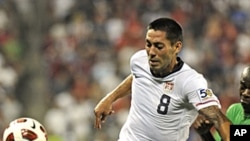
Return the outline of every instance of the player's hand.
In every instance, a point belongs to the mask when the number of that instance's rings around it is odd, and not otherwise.
[[[101,124],[104,123],[107,116],[113,114],[114,112],[114,110],[112,108],[112,102],[110,102],[107,100],[104,99],[100,101],[97,105],[94,110],[95,118],[96,116],[95,123],[94,127],[98,129],[101,129]]]
[[[199,134],[205,134],[210,131],[210,130],[213,125],[213,123],[212,123],[207,119],[206,118],[204,115],[199,114],[194,122],[192,126],[194,127]]]

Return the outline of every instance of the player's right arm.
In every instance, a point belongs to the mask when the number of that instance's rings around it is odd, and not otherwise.
[[[95,128],[101,129],[101,123],[104,122],[106,117],[114,112],[112,108],[112,104],[118,99],[123,97],[131,93],[131,88],[133,77],[131,73],[127,78],[122,81],[114,90],[109,93],[103,98],[100,101],[96,106],[94,110],[95,116],[96,117],[95,124]]]

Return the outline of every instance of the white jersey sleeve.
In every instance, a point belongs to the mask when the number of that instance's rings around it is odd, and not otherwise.
[[[189,102],[193,104],[194,107],[198,110],[199,110],[206,107],[214,105],[218,106],[220,109],[221,107],[220,103],[217,97],[213,92],[211,88],[210,90],[207,85],[207,82],[201,74],[194,76],[192,75],[196,73],[193,73],[186,77],[187,78],[186,83],[184,86],[184,90],[186,90]]]

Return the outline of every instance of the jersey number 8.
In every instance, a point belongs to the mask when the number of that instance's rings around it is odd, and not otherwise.
[[[157,108],[157,111],[159,114],[166,115],[168,111],[168,107],[170,102],[170,98],[172,98],[167,95],[164,94],[161,96],[160,103]]]

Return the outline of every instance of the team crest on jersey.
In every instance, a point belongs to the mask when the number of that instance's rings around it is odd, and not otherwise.
[[[169,81],[167,81],[166,83],[165,81],[164,90],[166,94],[168,93],[171,93],[174,87],[174,83]]]
[[[213,91],[210,89],[200,89],[197,91],[202,101],[203,100],[204,100],[213,96]]]

